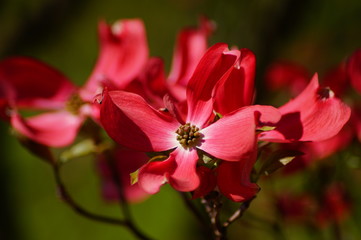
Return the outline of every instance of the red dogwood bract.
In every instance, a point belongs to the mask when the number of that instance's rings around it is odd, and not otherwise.
[[[294,99],[279,108],[279,109],[282,114],[282,118],[276,125],[274,130],[261,133],[260,136],[260,140],[275,142],[310,141],[321,141],[332,137],[337,134],[349,119],[351,112],[350,108],[335,96],[333,92],[328,88],[320,88],[319,86],[317,73],[315,74],[306,88]]]

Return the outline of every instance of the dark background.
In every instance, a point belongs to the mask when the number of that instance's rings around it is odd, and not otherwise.
[[[327,69],[338,64],[357,48],[361,47],[361,0],[277,1],[268,0],[250,1],[232,0],[228,1],[214,0],[137,0],[129,1],[105,0],[99,1],[87,0],[1,0],[0,5],[0,58],[16,55],[25,55],[38,58],[59,69],[75,82],[80,85],[85,82],[91,71],[98,53],[97,36],[97,23],[99,19],[106,19],[109,23],[123,18],[141,18],[145,22],[151,55],[164,57],[168,71],[170,65],[176,34],[182,27],[196,25],[198,17],[202,14],[217,22],[218,29],[211,39],[211,43],[222,42],[242,48],[246,47],[255,52],[257,59],[257,76],[258,98],[261,103],[266,90],[262,81],[265,69],[272,61],[282,59],[292,60],[305,66],[312,72],[318,72],[322,75]],[[26,151],[11,135],[8,124],[1,122],[0,197],[0,239],[18,240],[99,239],[133,239],[126,229],[96,223],[77,215],[61,202],[57,195],[51,170],[47,165]],[[136,220],[144,231],[159,239],[198,239],[195,229],[197,225],[176,192],[166,185],[160,193],[143,202],[132,207]],[[75,198],[87,208],[100,213],[119,216],[118,205],[106,203],[100,198],[99,183],[92,159],[84,158],[68,163],[63,172],[64,178]],[[273,239],[267,232],[249,229],[244,236],[250,235],[255,239]],[[302,234],[295,230],[288,239],[304,239]],[[354,240],[361,234],[357,231]]]

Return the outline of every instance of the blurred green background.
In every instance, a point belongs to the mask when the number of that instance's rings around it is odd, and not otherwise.
[[[105,19],[109,22],[124,18],[141,18],[145,22],[151,55],[163,57],[169,70],[176,33],[183,27],[192,25],[196,26],[198,17],[203,14],[216,22],[218,27],[216,32],[211,38],[211,43],[224,42],[241,48],[246,47],[255,52],[257,59],[257,74],[258,96],[260,103],[265,90],[262,86],[262,76],[269,63],[278,59],[290,59],[305,66],[312,72],[324,73],[327,69],[339,63],[357,48],[361,47],[361,0],[278,1],[268,0],[249,1],[231,0],[135,0],[131,1],[113,0],[96,1],[92,0],[1,0],[0,5],[0,58],[15,55],[24,55],[36,57],[59,69],[79,85],[85,82],[91,71],[98,53],[97,36],[97,23],[99,19]],[[1,122],[1,150],[2,157],[0,161],[0,209],[1,213],[0,238],[12,240],[85,239],[92,240],[135,239],[126,229],[93,222],[76,214],[60,200],[56,192],[51,169],[44,163],[26,151],[11,135],[7,123]],[[158,194],[139,204],[132,206],[136,221],[144,231],[157,239],[200,239],[196,232],[197,225],[176,192],[166,185]],[[116,204],[105,203],[100,197],[99,182],[92,159],[84,158],[68,163],[63,171],[63,176],[73,196],[87,208],[99,213],[117,216],[121,213]],[[254,238],[273,239],[270,235],[255,230]],[[289,239],[302,239],[302,235],[289,237]]]

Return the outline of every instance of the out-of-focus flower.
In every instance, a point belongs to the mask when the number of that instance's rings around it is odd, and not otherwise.
[[[106,155],[100,155],[98,160],[102,186],[102,192],[105,199],[109,201],[116,201],[120,199],[119,195],[123,192],[125,199],[130,202],[138,202],[144,200],[148,195],[145,191],[138,186],[138,183],[132,184],[130,174],[137,170],[149,160],[149,158],[145,153],[132,150],[124,148],[125,147],[118,146],[115,151]],[[113,178],[118,178],[117,180]]]
[[[346,219],[350,212],[351,208],[351,204],[350,200],[347,195],[344,188],[341,184],[337,183],[333,183],[327,187],[324,191],[323,195],[319,204],[319,208],[315,216],[315,221],[316,225],[320,227],[324,227],[335,222],[339,224]]]
[[[70,144],[75,138],[79,128],[89,110],[76,93],[77,89],[65,76],[51,67],[45,64],[33,59],[22,57],[15,57],[4,60],[0,63],[0,81],[5,93],[1,96],[6,104],[3,114],[7,116],[13,127],[22,134],[31,139],[42,144],[55,147],[60,147]],[[49,111],[35,116],[23,118],[18,111],[23,109],[42,110]]]
[[[148,59],[148,46],[144,24],[140,19],[130,19],[128,20],[120,20],[111,25],[110,25],[103,21],[99,23],[98,31],[99,35],[100,45],[99,53],[95,67],[84,88],[87,91],[81,91],[82,98],[93,99],[95,93],[101,93],[104,85],[118,89],[123,89],[133,80],[138,76],[140,72],[145,66]]]
[[[299,223],[306,222],[311,220],[314,212],[317,207],[317,204],[311,195],[304,193],[298,194],[294,194],[286,192],[276,197],[276,207],[281,217],[288,222],[295,223]]]
[[[339,224],[346,219],[350,212],[352,206],[349,198],[342,185],[336,181],[324,187],[326,189],[320,189],[318,197],[309,192],[304,192],[296,194],[288,193],[283,193],[276,198],[276,206],[279,213],[288,223],[299,224],[311,224],[319,228],[322,228],[334,223]]]
[[[34,141],[52,147],[62,147],[71,144],[76,137],[80,127],[87,116],[91,116],[97,121],[99,112],[91,103],[99,88],[105,86],[122,86],[126,84],[137,75],[143,66],[139,61],[144,58],[144,64],[147,56],[146,40],[144,34],[143,23],[139,20],[124,20],[115,24],[112,28],[103,22],[100,23],[99,32],[101,43],[100,55],[95,70],[84,87],[78,88],[73,84],[62,74],[53,68],[37,60],[24,57],[16,57],[3,60],[0,64],[0,81],[2,88],[0,92],[2,116],[10,121],[14,129]],[[23,117],[20,111],[25,109],[47,111],[30,117]]]
[[[276,90],[282,90],[282,89],[286,92],[290,91],[292,96],[296,96],[307,86],[310,76],[307,70],[301,66],[297,64],[289,62],[277,62],[270,65],[267,70],[265,76],[265,81],[268,89],[275,91]]]

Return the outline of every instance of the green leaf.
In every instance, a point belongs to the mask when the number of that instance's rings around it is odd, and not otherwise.
[[[202,159],[205,164],[209,164],[215,161],[214,160],[214,159],[209,156],[205,154],[202,154]]]
[[[294,158],[303,154],[304,153],[296,150],[286,150],[282,149],[274,152],[270,155],[268,159],[266,159],[260,169],[258,175],[269,175],[279,169],[290,163]]]
[[[257,128],[258,131],[270,131],[275,129],[277,127],[273,126],[264,126],[260,128]]]
[[[64,163],[72,159],[80,157],[85,156],[92,153],[97,152],[97,147],[93,141],[94,140],[88,139],[86,139],[74,145],[62,153],[61,153],[60,157],[60,161],[63,163]]]
[[[168,156],[164,155],[159,155],[152,157],[148,162],[148,163],[151,162],[158,161],[162,161],[168,158]]]
[[[131,183],[131,185],[133,185],[138,182],[138,179],[139,169],[134,172],[130,173]]]

